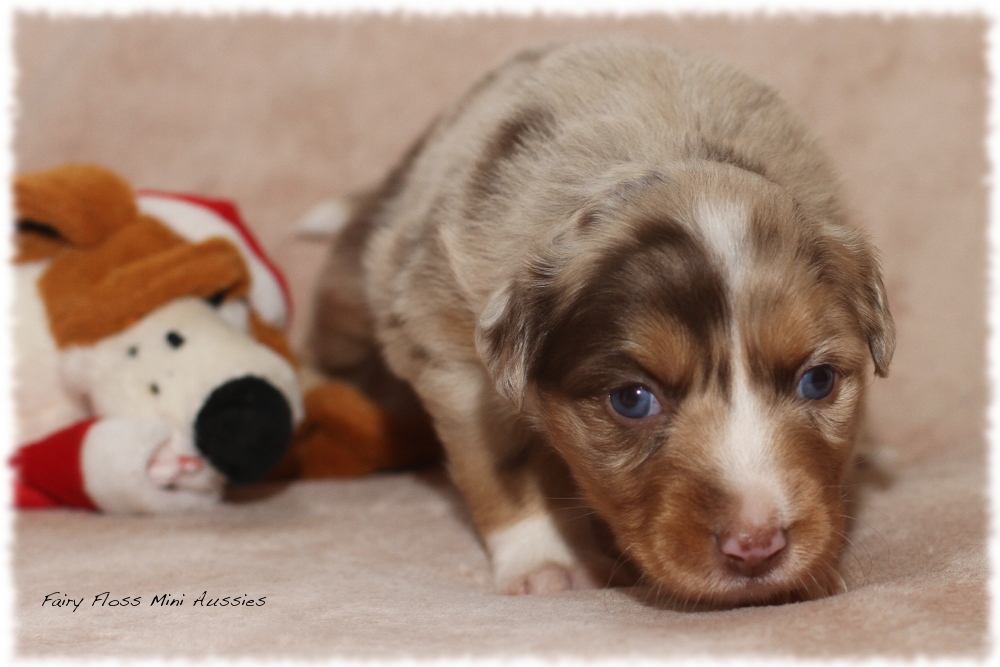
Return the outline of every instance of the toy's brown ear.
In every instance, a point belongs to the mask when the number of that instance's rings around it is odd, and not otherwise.
[[[139,214],[133,191],[129,183],[113,172],[98,166],[86,164],[67,164],[53,169],[23,174],[14,179],[14,192],[16,219],[16,263],[45,259],[68,247],[90,247],[98,244],[123,227],[136,222]]]
[[[55,258],[39,280],[38,285],[47,312],[50,331],[59,349],[74,345],[90,345],[133,324],[157,308],[175,299],[191,296],[207,299],[223,289],[235,297],[245,296],[250,286],[250,276],[240,253],[230,241],[214,236],[194,245],[183,240],[157,220],[142,215],[137,223],[120,231],[96,248],[68,248]]]

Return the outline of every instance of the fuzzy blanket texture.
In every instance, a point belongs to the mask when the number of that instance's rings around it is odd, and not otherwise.
[[[493,593],[488,563],[458,497],[441,473],[412,473],[241,490],[230,503],[206,514],[155,518],[123,518],[65,510],[26,512],[15,517],[16,651],[19,656],[446,657],[480,656],[607,657],[782,656],[985,656],[989,648],[985,411],[987,396],[985,339],[987,189],[985,19],[956,17],[679,17],[652,15],[621,18],[354,15],[284,18],[260,15],[208,18],[165,16],[81,18],[21,14],[15,20],[17,170],[41,169],[69,160],[100,162],[138,184],[232,198],[291,279],[297,306],[294,336],[301,341],[324,247],[292,238],[291,224],[318,201],[374,184],[436,113],[487,69],[521,48],[547,41],[611,33],[638,35],[720,55],[773,85],[822,137],[843,180],[850,207],[881,250],[900,340],[889,379],[874,382],[870,399],[871,439],[881,453],[859,489],[859,508],[842,568],[850,591],[828,599],[792,605],[693,613],[653,606],[647,590],[616,589],[509,598]],[[205,601],[229,596],[265,601],[262,606],[204,606]],[[46,594],[84,598],[81,608],[41,606]],[[91,605],[105,591],[109,600],[140,596],[140,606]],[[150,605],[156,595],[184,601],[180,606]]]

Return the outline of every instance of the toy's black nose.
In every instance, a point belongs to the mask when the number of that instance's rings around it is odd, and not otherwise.
[[[280,391],[263,379],[249,376],[229,381],[214,390],[201,409],[195,421],[195,442],[197,447],[209,460],[217,470],[236,483],[252,482],[261,478],[274,468],[287,450],[292,436],[292,416],[290,406]]]

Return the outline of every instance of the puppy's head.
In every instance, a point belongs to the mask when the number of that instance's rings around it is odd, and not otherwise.
[[[800,204],[764,177],[726,164],[694,161],[651,170],[618,183],[586,206],[532,258],[525,270],[493,297],[482,315],[476,344],[501,393],[517,403],[567,461],[585,495],[612,528],[620,545],[663,590],[681,598],[730,605],[820,597],[834,590],[836,560],[844,538],[843,478],[851,457],[858,410],[871,369],[885,376],[894,346],[894,332],[877,263],[864,236]]]

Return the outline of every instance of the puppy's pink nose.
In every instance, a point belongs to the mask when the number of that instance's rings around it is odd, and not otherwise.
[[[776,563],[779,555],[787,544],[786,531],[777,527],[770,526],[747,529],[739,529],[730,533],[724,533],[717,536],[718,548],[725,557],[728,565],[742,576],[760,576],[772,568]]]

